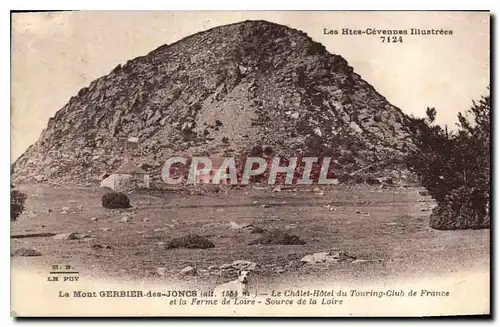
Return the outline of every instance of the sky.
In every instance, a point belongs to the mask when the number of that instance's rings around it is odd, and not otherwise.
[[[467,110],[475,99],[486,93],[490,78],[490,13],[480,12],[336,12],[316,11],[312,12],[286,11],[207,12],[199,11],[184,12],[152,11],[131,12],[123,11],[84,11],[49,13],[20,13],[12,15],[11,70],[11,160],[12,162],[37,140],[50,118],[84,87],[94,80],[111,72],[114,67],[136,57],[144,55],[162,45],[171,43],[197,32],[218,26],[250,19],[262,19],[305,31],[313,40],[323,44],[329,52],[343,56],[359,75],[370,84],[391,103],[407,113],[422,117],[428,105],[437,109],[436,123],[452,126],[457,122],[457,113]],[[403,36],[403,43],[382,43],[380,37],[367,35],[325,35],[324,30],[344,29],[439,29],[452,30],[452,35]]]

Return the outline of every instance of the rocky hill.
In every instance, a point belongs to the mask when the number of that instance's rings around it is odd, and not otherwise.
[[[171,45],[164,45],[141,57],[136,58],[114,68],[109,74],[94,81],[84,88],[50,119],[40,138],[13,165],[14,181],[29,181],[90,182],[98,180],[101,173],[114,171],[128,157],[151,172],[153,180],[160,177],[160,170],[165,160],[172,155],[195,155],[214,154],[230,156],[248,153],[254,146],[271,147],[277,155],[290,155],[300,153],[324,153],[335,157],[340,170],[352,171],[372,162],[403,154],[412,145],[407,126],[409,118],[390,103],[356,73],[341,56],[328,53],[322,45],[314,41],[302,31],[264,21],[246,21],[207,30],[185,38]]]

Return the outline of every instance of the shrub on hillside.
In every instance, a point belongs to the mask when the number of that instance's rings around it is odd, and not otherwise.
[[[122,209],[129,208],[131,207],[130,202],[128,196],[120,192],[111,192],[104,194],[102,198],[102,205],[104,208],[113,209]]]
[[[25,201],[27,197],[28,196],[24,193],[17,190],[11,190],[11,221],[14,221],[21,215],[25,208]]]

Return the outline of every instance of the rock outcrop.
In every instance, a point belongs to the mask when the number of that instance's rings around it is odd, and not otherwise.
[[[127,157],[149,172],[153,180],[160,178],[160,171],[166,159],[174,155],[199,155],[214,154],[230,156],[248,153],[255,145],[271,149],[277,155],[320,152],[335,157],[338,170],[404,153],[411,143],[407,127],[408,117],[390,103],[356,73],[341,56],[332,54],[302,31],[265,21],[246,21],[201,32],[169,45],[164,45],[144,56],[136,58],[114,68],[109,74],[94,81],[84,88],[50,119],[39,139],[13,165],[14,180],[37,182],[50,181],[87,183],[98,180],[100,175],[114,171]]]

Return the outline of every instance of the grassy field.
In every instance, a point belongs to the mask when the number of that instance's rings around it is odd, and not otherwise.
[[[408,188],[379,189],[374,187],[350,188],[339,187],[325,191],[323,197],[310,189],[276,192],[250,188],[231,190],[225,194],[211,194],[198,196],[156,192],[129,194],[133,208],[125,210],[110,210],[101,207],[102,189],[43,186],[19,186],[28,196],[26,212],[16,221],[11,223],[11,235],[41,232],[90,234],[88,238],[76,240],[55,240],[51,237],[11,238],[11,250],[24,247],[38,249],[43,255],[38,257],[12,257],[12,265],[35,267],[49,272],[52,264],[71,264],[86,276],[146,280],[178,280],[178,272],[188,265],[201,269],[238,260],[249,260],[257,263],[255,274],[261,282],[270,285],[285,278],[299,283],[314,279],[375,280],[382,278],[446,274],[467,269],[489,269],[490,230],[439,231],[428,228],[428,216],[433,205],[432,198],[419,196],[418,189]],[[265,229],[280,229],[298,236],[305,241],[305,245],[260,245],[248,246],[249,242],[261,235],[229,228],[231,220],[239,224],[250,223]],[[293,269],[283,268],[291,261],[299,261],[306,254],[339,249],[357,258],[379,260],[360,264],[347,262],[306,265]],[[209,237],[216,247],[208,249],[165,249],[164,244],[173,238],[192,232]],[[230,277],[208,274],[186,277],[187,281],[207,285],[213,285]],[[166,267],[166,277],[157,275],[157,267]],[[130,222],[117,222],[125,215],[131,216]],[[95,248],[96,243],[111,248]]]

